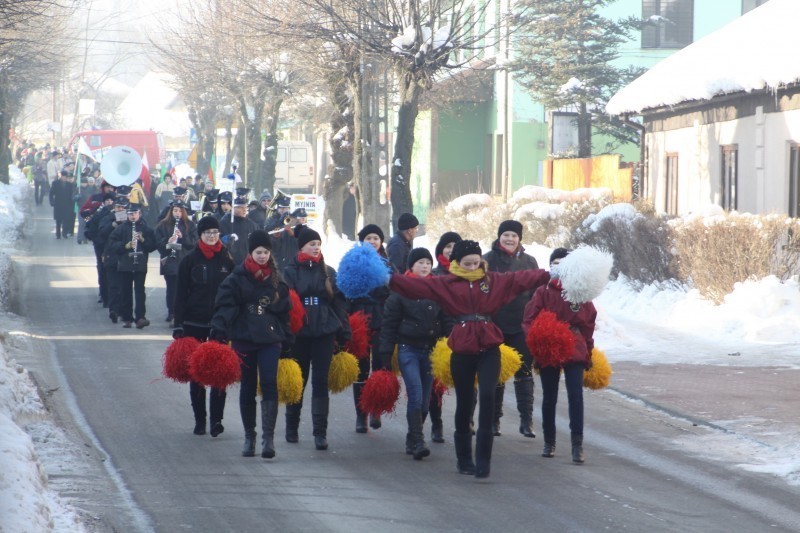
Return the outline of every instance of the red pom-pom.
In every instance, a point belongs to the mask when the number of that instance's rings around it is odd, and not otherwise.
[[[437,401],[440,408],[441,408],[443,401],[443,396],[448,393],[448,388],[440,381],[436,378],[434,378],[432,390],[432,393]]]
[[[567,324],[559,320],[553,312],[547,311],[541,311],[531,325],[526,338],[527,345],[533,358],[540,367],[559,367],[571,360],[575,343],[574,335]]]
[[[361,359],[369,355],[370,330],[369,325],[370,319],[370,315],[366,315],[362,310],[349,315],[349,323],[351,331],[351,339],[345,345],[345,351],[354,355],[357,359]]]
[[[227,345],[214,341],[209,341],[200,345],[193,353],[190,359],[189,369],[192,380],[207,386],[219,389],[223,389],[241,379],[240,359],[234,350]]]
[[[186,383],[192,380],[189,370],[189,361],[192,354],[200,345],[200,341],[193,337],[183,337],[173,341],[165,351],[163,361],[163,376],[180,383]]]
[[[296,291],[292,289],[289,291],[292,307],[289,313],[291,334],[297,334],[302,328],[304,324],[306,315],[305,309],[301,300]]]
[[[391,371],[383,370],[379,370],[372,373],[364,385],[359,402],[359,407],[363,412],[374,416],[378,416],[385,413],[393,412],[400,393],[400,383],[398,379]]]

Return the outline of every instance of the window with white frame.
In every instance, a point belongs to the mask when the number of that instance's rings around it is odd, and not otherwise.
[[[737,190],[738,184],[738,145],[726,145],[721,147],[721,193],[721,207],[727,210],[736,210],[738,207]]]
[[[666,153],[666,160],[665,193],[665,211],[669,214],[678,215],[678,153]]]

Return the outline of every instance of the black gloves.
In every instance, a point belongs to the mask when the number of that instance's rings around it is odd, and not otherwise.
[[[293,339],[287,339],[282,342],[281,349],[280,358],[293,358],[292,349],[293,349],[294,341]]]
[[[182,327],[178,327],[178,328],[173,329],[172,337],[177,340],[184,337],[184,331]]]
[[[211,330],[209,334],[209,339],[226,345],[228,341],[226,333],[223,331]]]

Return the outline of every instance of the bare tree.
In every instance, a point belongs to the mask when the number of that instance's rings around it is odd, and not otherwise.
[[[26,97],[32,92],[52,82],[52,71],[61,67],[65,60],[64,54],[67,48],[65,21],[72,7],[71,3],[52,0],[17,0],[0,2],[0,129],[5,140],[0,151],[0,182],[9,183],[8,166],[13,158],[9,148],[10,140],[8,134]]]

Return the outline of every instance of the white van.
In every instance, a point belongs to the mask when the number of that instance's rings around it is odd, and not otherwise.
[[[311,143],[303,141],[278,141],[275,180],[275,188],[287,192],[301,192],[312,193],[315,185],[314,161]]]

